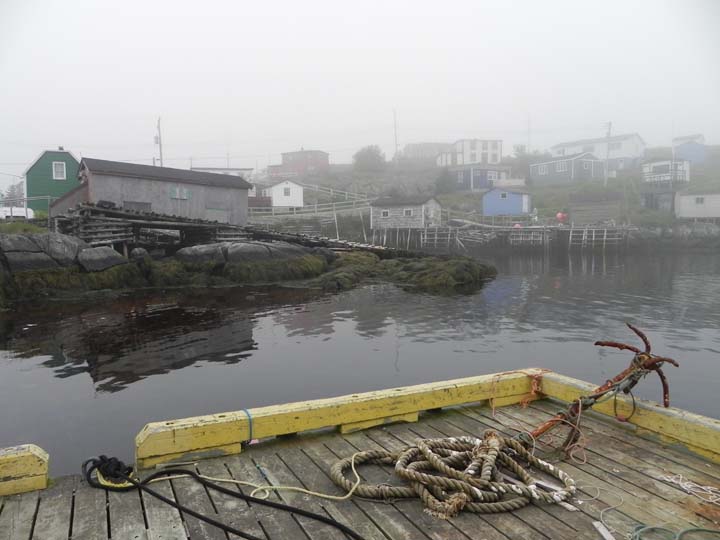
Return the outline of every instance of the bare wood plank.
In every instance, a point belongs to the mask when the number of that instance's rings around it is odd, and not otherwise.
[[[253,510],[248,502],[214,490],[209,490],[210,497],[218,513],[219,519],[224,523],[260,538],[266,537]],[[222,458],[199,461],[196,467],[201,474],[217,478],[230,479],[232,478]],[[226,488],[240,491],[237,485],[229,483],[220,483]],[[229,534],[230,539],[241,538],[233,534]]]
[[[194,479],[189,477],[171,480],[175,495],[175,499],[178,503],[204,515],[211,517],[215,519],[219,518],[204,486]],[[183,519],[187,527],[188,536],[192,539],[198,539],[221,540],[226,539],[225,533],[220,529],[194,517],[186,514],[182,514]]]
[[[602,472],[591,471],[597,476],[604,478],[609,482],[635,493],[637,498],[648,503],[659,510],[663,510],[678,520],[684,520],[687,525],[702,527],[713,527],[713,523],[687,509],[687,503],[691,501],[691,497],[677,488],[655,480],[628,467],[624,462],[630,459],[620,453],[616,453],[614,461],[605,457],[613,454],[611,446],[600,441],[597,447],[589,446],[587,450],[589,461],[587,465],[589,471],[592,466]],[[518,420],[522,414],[532,422],[539,423],[549,419],[549,415],[535,409],[520,410],[512,408],[500,412]]]
[[[283,540],[287,538],[296,538],[300,539],[308,537],[293,515],[283,511],[256,504],[250,504],[267,537],[272,540]],[[260,485],[268,483],[261,472],[252,460],[253,448],[253,446],[241,455],[225,457],[225,462],[233,478],[251,482]],[[280,498],[273,492],[268,499],[280,503]],[[243,487],[242,492],[249,493],[251,489]]]
[[[25,540],[29,538],[33,527],[35,515],[39,498],[39,491],[23,493],[19,495],[9,496],[4,499],[4,504],[2,514],[0,514],[0,540]]]
[[[140,496],[137,490],[133,490],[128,492],[120,492],[108,491],[108,508],[110,524],[110,532],[112,538],[121,538],[131,540],[143,540],[147,539],[145,523]]]
[[[355,503],[376,526],[382,530],[387,537],[393,540],[414,540],[428,537],[391,504],[382,504],[356,499]],[[304,452],[316,462],[329,468],[337,460],[351,455],[357,450],[341,437],[330,437],[322,443],[310,443],[303,446]],[[362,469],[361,476],[367,480],[367,472],[376,466],[367,466]]]
[[[107,521],[107,495],[104,490],[93,488],[88,485],[85,480],[80,478],[76,487],[75,494],[72,534],[73,540],[103,540],[108,538]]]
[[[148,537],[153,540],[187,540],[186,529],[179,511],[166,503],[147,493],[141,493],[143,503],[148,527]],[[153,482],[149,487],[160,494],[172,500],[176,500],[169,481]]]
[[[281,458],[299,479],[305,488],[324,493],[340,495],[345,494],[332,481],[328,475],[330,469],[324,470],[303,451],[305,444],[301,446],[290,446],[280,449],[278,454]],[[350,527],[367,540],[387,540],[382,532],[363,512],[352,500],[342,501],[322,500],[321,504],[334,519]]]
[[[452,521],[460,521],[465,518],[471,525],[471,531],[479,527],[492,528],[508,538],[539,539],[549,538],[548,536],[529,525],[512,513],[488,514],[473,514],[464,512]],[[434,429],[427,423],[426,419],[433,419],[441,422],[445,414],[436,418],[432,415],[425,416],[420,424],[409,426],[392,426],[387,428],[388,435],[396,437],[406,445],[414,444],[414,441],[420,438],[434,438],[468,434],[459,430],[455,433],[443,433]],[[372,438],[379,438],[375,430],[367,434]],[[471,521],[471,517],[476,518]]]
[[[273,452],[262,451],[253,453],[253,459],[257,466],[261,468],[270,484],[275,485],[303,487],[298,480],[281,460]],[[343,535],[337,529],[317,521],[297,515],[297,520],[304,530],[306,535],[314,540],[333,540]],[[284,503],[323,515],[328,516],[327,512],[318,502],[316,498],[296,492],[288,491],[279,491],[278,496]]]
[[[576,482],[581,490],[586,494],[586,498],[597,496],[597,501],[585,501],[579,507],[584,511],[596,512],[594,516],[597,520],[602,507],[596,504],[598,501],[610,505],[617,505],[620,501],[619,496],[623,497],[624,501],[621,508],[606,514],[606,520],[611,522],[614,527],[624,529],[628,532],[633,530],[638,524],[662,522],[662,515],[667,519],[667,514],[657,515],[648,505],[637,503],[632,493],[618,488],[613,480],[609,482],[592,473],[587,471],[581,466],[569,461],[562,463],[563,470],[569,474]],[[509,432],[508,428],[501,423],[501,419],[493,419],[491,413],[480,408],[473,410],[463,408],[458,419],[458,424],[463,416],[488,428],[495,429],[508,435],[512,435],[516,432]],[[597,494],[590,486],[597,486],[601,488],[601,492]],[[473,429],[479,429],[473,425]]]
[[[77,476],[67,476],[54,481],[49,488],[40,492],[40,501],[34,527],[33,540],[66,540],[70,534],[70,526],[72,514],[73,494],[77,480]]]
[[[669,445],[642,437],[620,428],[620,425],[616,428],[606,421],[607,417],[600,418],[597,414],[591,412],[585,414],[584,421],[591,425],[592,429],[610,438],[614,441],[621,441],[623,445],[623,451],[630,452],[640,452],[646,459],[651,455],[653,461],[660,463],[673,471],[677,466],[686,467],[687,476],[699,473],[706,477],[713,477],[715,481],[720,480],[720,466],[693,454],[678,450]],[[568,404],[546,400],[541,400],[534,403],[533,407],[553,415],[563,409]],[[706,479],[693,480],[701,483],[710,482]]]

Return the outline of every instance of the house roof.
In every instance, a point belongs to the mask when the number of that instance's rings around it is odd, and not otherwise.
[[[282,152],[281,155],[295,154],[310,153],[320,153],[324,154],[329,155],[329,153],[321,150],[313,150],[301,149],[301,150],[285,152]]]
[[[179,169],[105,160],[90,158],[83,158],[81,162],[81,170],[84,166],[93,173],[104,174],[126,177],[143,178],[162,181],[242,189],[249,189],[252,185],[240,177],[183,169]]]
[[[566,142],[559,143],[554,145],[549,148],[553,149],[565,146],[572,146],[576,145],[596,143],[607,142],[615,142],[623,140],[634,137],[638,137],[645,145],[645,143],[641,136],[637,133],[631,133],[627,134],[616,135],[609,137],[602,137],[578,140]]]
[[[303,188],[303,186],[289,179],[284,179],[279,181],[272,184],[266,185],[264,189],[270,189],[276,186],[283,184],[288,183],[292,184],[301,188]]]
[[[542,162],[533,163],[529,166],[534,166],[557,162],[562,161],[573,160],[578,159],[584,157],[588,157],[593,160],[600,161],[590,152],[582,152],[563,156],[558,156]]]
[[[26,176],[27,172],[47,153],[64,153],[70,155],[76,162],[80,162],[74,154],[67,150],[63,150],[65,149],[61,147],[57,149],[48,149],[41,152],[28,166],[23,173],[22,176]]]
[[[191,167],[190,171],[191,170],[198,171],[250,171],[254,170],[253,168],[241,167]]]
[[[525,189],[517,187],[513,187],[509,186],[510,187],[496,187],[486,191],[483,195],[494,191],[505,192],[520,194],[529,194],[529,191]]]
[[[703,134],[697,133],[695,134],[683,136],[679,136],[672,139],[673,143],[681,143],[691,141],[693,141],[700,138],[704,139],[704,138]]]
[[[422,205],[430,200],[434,200],[436,198],[431,195],[412,195],[408,196],[391,196],[381,197],[372,202],[370,206],[379,207],[410,206]]]

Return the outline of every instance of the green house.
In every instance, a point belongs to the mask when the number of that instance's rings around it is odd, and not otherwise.
[[[45,150],[25,172],[25,194],[26,198],[50,196],[54,198],[60,197],[79,185],[78,177],[79,161],[69,152],[62,147],[57,150]],[[48,211],[48,200],[29,200],[27,206],[35,211]]]

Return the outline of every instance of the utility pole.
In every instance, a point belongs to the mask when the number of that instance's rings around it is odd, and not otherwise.
[[[394,132],[394,138],[395,148],[394,159],[397,164],[398,156],[398,141],[397,122],[397,118],[396,111],[397,110],[393,109]]]
[[[609,170],[608,172],[609,157],[610,139],[611,135],[612,123],[611,121],[606,124],[607,128],[606,137],[606,153],[605,166],[604,183],[604,187],[607,188],[608,182]]]
[[[157,136],[155,137],[155,141],[158,146],[159,146],[160,164],[161,168],[163,165],[163,151],[162,147],[161,124],[161,119],[162,118],[158,117],[157,126]]]
[[[527,144],[526,153],[529,155],[531,152],[531,118],[529,113],[528,112],[527,119]]]

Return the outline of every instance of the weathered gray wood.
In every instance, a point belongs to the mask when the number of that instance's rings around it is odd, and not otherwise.
[[[147,493],[141,493],[148,527],[148,537],[152,540],[187,540],[186,529],[179,511],[166,503]],[[149,484],[148,487],[154,491],[172,500],[176,499],[175,498],[169,481],[162,481]]]
[[[296,538],[300,539],[308,538],[294,516],[286,512],[261,505],[251,503],[251,507],[268,538],[272,540],[283,540],[287,538]],[[253,449],[251,448],[237,456],[226,457],[226,464],[233,478],[250,482],[260,485],[269,483],[252,460]],[[277,494],[271,493],[269,500],[281,502]],[[249,494],[253,488],[242,487],[243,493]]]
[[[266,538],[254,512],[246,501],[241,500],[214,490],[209,490],[210,497],[217,511],[220,521],[259,538]],[[197,466],[198,471],[204,475],[216,478],[231,478],[224,462],[225,458],[220,458],[200,461]],[[239,491],[237,485],[230,483],[220,483],[223,487]],[[241,538],[233,534],[230,534],[230,539]]]
[[[32,540],[68,540],[70,533],[70,526],[72,514],[72,501],[74,490],[77,480],[77,476],[69,476],[56,479],[49,488],[40,492],[40,499]]]
[[[364,515],[366,519],[373,522],[384,534],[388,538],[395,540],[401,540],[419,538],[427,538],[396,508],[390,504],[379,504],[356,498],[354,502]],[[346,441],[333,437],[321,442],[313,442],[303,446],[303,452],[322,469],[329,470],[332,464],[342,457],[354,454],[355,449]],[[360,473],[363,480],[367,480],[365,474],[371,467],[363,467]]]
[[[2,514],[0,514],[0,540],[27,540],[30,536],[34,521],[35,513],[39,497],[39,491],[35,491],[18,495],[9,496],[4,499],[4,504]]]
[[[176,501],[182,505],[211,518],[218,519],[219,517],[213,506],[204,486],[192,478],[179,478],[171,481],[174,489]],[[225,533],[220,529],[190,515],[184,514],[183,518],[187,527],[187,531],[191,540],[221,540],[226,539]]]
[[[104,540],[108,538],[107,523],[107,500],[106,491],[90,487],[83,479],[78,479],[78,483],[75,490],[74,511],[73,517],[72,536],[73,540]]]
[[[131,540],[147,540],[145,522],[140,497],[137,490],[126,492],[120,492],[108,491],[108,498],[110,525],[110,530],[112,538],[121,538]]]
[[[691,497],[676,488],[655,480],[629,467],[624,463],[632,459],[618,453],[614,453],[615,460],[607,459],[606,455],[613,455],[611,446],[605,441],[597,441],[597,445],[587,446],[588,465],[580,465],[593,474],[633,494],[638,501],[643,501],[668,516],[675,522],[686,527],[713,527],[714,523],[684,508],[691,501]],[[523,410],[509,407],[507,411],[499,411],[515,419],[524,418],[533,423],[540,423],[548,420],[551,416],[531,408]]]
[[[334,484],[328,475],[329,469],[318,466],[303,450],[305,444],[281,448],[278,453],[280,457],[299,478],[305,488],[322,493],[343,496],[343,491]],[[387,540],[382,532],[362,511],[352,500],[338,501],[321,499],[319,503],[333,518],[353,529],[367,540]]]

